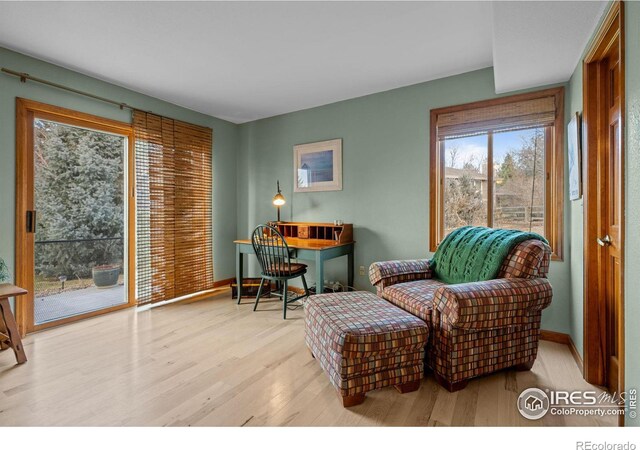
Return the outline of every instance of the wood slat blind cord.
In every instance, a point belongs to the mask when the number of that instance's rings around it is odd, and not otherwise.
[[[136,299],[139,304],[152,303],[168,300],[213,288],[212,221],[212,130],[137,110],[133,113],[136,165],[136,232],[137,236],[136,255]]]
[[[553,125],[556,117],[555,96],[546,96],[538,98],[518,101],[489,106],[444,113],[437,116],[437,130],[438,140],[451,139],[472,136],[485,133],[489,130],[496,132],[507,131],[536,127]]]

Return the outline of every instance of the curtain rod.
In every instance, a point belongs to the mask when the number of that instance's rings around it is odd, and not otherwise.
[[[121,110],[126,109],[143,112],[172,120],[181,122],[182,120],[159,114],[157,114],[149,110],[146,110],[129,105],[126,103],[113,100],[90,93],[72,88],[53,82],[32,76],[26,73],[16,71],[2,67],[0,71],[12,76],[18,77],[23,84],[28,80],[32,81],[63,90],[110,104],[119,107]]]
[[[123,102],[119,102],[103,97],[69,87],[32,76],[26,73],[22,73],[2,67],[0,70],[5,73],[14,76],[19,77],[21,82],[24,83],[28,80],[47,85],[59,89],[68,91],[73,93],[118,106],[121,110],[126,108],[131,110],[135,110],[137,109]]]

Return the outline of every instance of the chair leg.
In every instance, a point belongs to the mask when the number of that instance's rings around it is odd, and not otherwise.
[[[440,375],[434,372],[434,377],[437,382],[444,388],[450,392],[455,392],[463,389],[468,385],[469,379],[456,382],[452,382],[448,380]]]
[[[21,339],[21,336],[19,332],[12,312],[11,311],[8,298],[0,299],[0,321],[2,321],[4,326],[2,327],[8,337],[8,341],[7,344],[13,349],[17,364],[21,364],[26,363],[27,359]]]
[[[283,286],[283,319],[287,320],[286,319],[287,311],[287,302],[288,280],[285,280]]]
[[[263,285],[264,281],[264,278],[261,278],[260,285],[257,294],[254,306],[253,311],[256,311],[260,298],[262,294]]]
[[[414,381],[398,385],[394,385],[394,388],[399,392],[403,394],[415,391],[419,389],[421,384],[421,380],[416,380]]]
[[[356,394],[351,396],[343,397],[339,396],[342,402],[344,408],[348,408],[351,407],[356,406],[363,403],[365,400],[365,393],[358,393]]]
[[[305,296],[308,297],[310,296],[308,287],[305,276],[303,275],[301,276],[303,285],[305,292]]]

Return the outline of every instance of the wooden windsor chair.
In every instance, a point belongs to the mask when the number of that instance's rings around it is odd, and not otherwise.
[[[253,310],[256,311],[262,292],[263,284],[265,280],[276,281],[276,283],[282,286],[280,293],[276,292],[274,295],[281,296],[283,303],[283,318],[286,319],[288,304],[310,295],[305,276],[307,269],[306,264],[296,263],[292,263],[289,248],[284,238],[276,228],[266,225],[258,225],[253,232],[251,240],[254,251],[261,267],[261,277],[262,277]],[[288,296],[288,281],[297,277],[301,277],[305,293],[290,299]]]

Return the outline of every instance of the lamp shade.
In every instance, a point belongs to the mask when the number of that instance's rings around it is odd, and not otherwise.
[[[273,205],[277,206],[281,206],[285,204],[286,202],[284,197],[281,193],[277,193],[273,198]]]
[[[279,179],[277,182],[277,193],[273,198],[273,205],[278,207],[284,205],[286,202],[284,197],[281,193],[280,187],[279,184]]]

